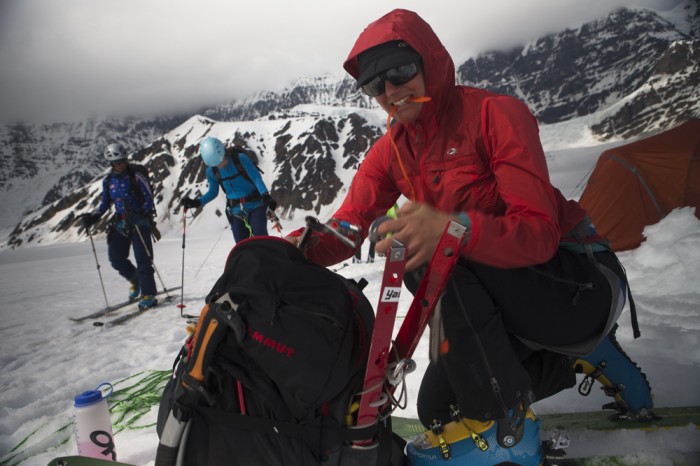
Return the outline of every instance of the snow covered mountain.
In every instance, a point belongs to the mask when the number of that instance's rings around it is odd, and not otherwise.
[[[356,169],[370,144],[384,132],[385,115],[342,74],[300,79],[280,92],[266,92],[217,107],[199,110],[195,116],[186,115],[147,120],[92,120],[85,122],[42,125],[17,124],[0,127],[0,249],[74,240],[77,236],[76,215],[96,208],[104,166],[99,153],[108,142],[119,142],[134,152],[132,159],[145,165],[151,170],[157,196],[158,221],[165,232],[177,228],[180,197],[205,190],[204,168],[196,154],[199,141],[210,134],[226,141],[246,144],[258,153],[263,177],[280,205],[280,216],[287,219],[309,212],[321,216],[331,214],[347,188],[343,181]],[[578,118],[600,142],[627,139],[652,131],[666,128],[692,117],[700,117],[700,32],[698,8],[693,0],[687,0],[663,17],[653,11],[622,9],[603,19],[539,39],[516,50],[487,53],[458,66],[458,81],[511,94],[525,100],[544,126]],[[212,215],[222,216],[219,205],[198,212],[203,220]],[[103,230],[106,219],[97,227]]]
[[[507,52],[492,52],[467,61],[457,71],[462,83],[516,96],[528,104],[542,124],[551,124],[577,117],[600,113],[600,121],[590,129],[602,139],[619,138],[625,139],[653,130],[662,129],[670,124],[684,122],[700,111],[698,103],[700,79],[700,39],[697,10],[694,17],[685,16],[689,28],[680,28],[683,16],[672,23],[652,11],[621,9],[606,18],[588,23],[575,30],[568,30],[538,39],[534,42]],[[689,15],[690,10],[680,10]]]

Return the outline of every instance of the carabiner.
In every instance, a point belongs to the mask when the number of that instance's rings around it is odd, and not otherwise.
[[[392,218],[385,215],[377,218],[373,221],[369,228],[368,233],[369,240],[375,243],[382,239],[377,234],[377,228],[384,222],[388,220],[392,220]]]

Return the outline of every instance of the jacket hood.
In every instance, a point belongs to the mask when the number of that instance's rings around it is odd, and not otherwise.
[[[357,80],[359,75],[358,56],[363,52],[375,46],[389,41],[402,40],[408,43],[422,57],[425,83],[427,96],[433,100],[427,103],[423,110],[441,108],[445,103],[451,89],[455,87],[455,70],[453,60],[429,24],[414,12],[402,9],[395,9],[367,26],[356,41],[344,64],[344,69]]]

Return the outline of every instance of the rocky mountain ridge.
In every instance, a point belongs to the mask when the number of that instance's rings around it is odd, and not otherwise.
[[[6,202],[0,203],[0,228],[6,239],[0,238],[0,247],[14,247],[68,240],[74,236],[76,214],[95,207],[104,166],[100,156],[102,146],[118,141],[134,153],[133,158],[152,169],[157,194],[159,221],[172,223],[181,195],[203,189],[204,171],[195,151],[201,138],[214,134],[230,142],[245,143],[262,155],[266,180],[284,215],[291,216],[297,211],[317,212],[327,208],[347,189],[338,173],[356,169],[370,144],[384,132],[384,117],[373,101],[359,92],[351,79],[343,74],[300,79],[281,92],[267,92],[199,112],[199,116],[173,116],[143,120],[96,120],[40,126],[24,124],[0,126],[0,191]],[[515,50],[487,53],[458,66],[457,82],[513,95],[526,102],[543,125],[584,117],[600,141],[628,138],[669,127],[700,114],[700,33],[697,28],[698,11],[689,0],[686,5],[686,22],[672,23],[650,10],[618,10],[606,18],[541,38]]]

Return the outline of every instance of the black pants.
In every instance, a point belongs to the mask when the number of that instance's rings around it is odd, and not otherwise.
[[[532,351],[518,340],[517,336],[543,345],[564,346],[586,340],[604,331],[612,300],[611,288],[604,276],[585,255],[560,249],[553,259],[543,264],[526,268],[500,269],[464,260],[459,261],[442,299],[442,313],[446,337],[449,342],[449,351],[426,369],[417,400],[419,417],[426,427],[434,418],[449,423],[450,405],[458,405],[464,417],[483,420],[503,418],[505,410],[515,407],[531,390],[538,400],[575,384],[575,377],[569,357],[544,350]],[[613,252],[595,253],[596,259],[622,277],[624,273]],[[406,277],[406,286],[414,293],[421,278],[412,274]]]
[[[109,262],[112,266],[121,276],[130,281],[137,277],[142,294],[154,296],[157,292],[152,263],[153,251],[150,227],[141,225],[131,228],[127,233],[122,233],[115,228],[110,229],[107,236]],[[137,267],[129,259],[129,253],[132,245]],[[137,232],[136,228],[140,230],[141,236]]]

